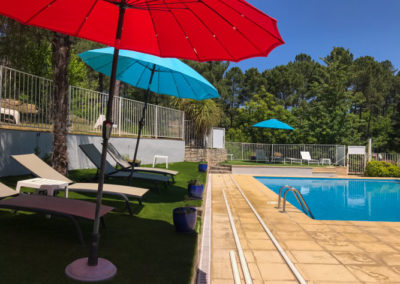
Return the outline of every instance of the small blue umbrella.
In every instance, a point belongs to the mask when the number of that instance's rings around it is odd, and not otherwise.
[[[215,98],[219,97],[218,92],[207,80],[189,66],[174,58],[162,58],[152,55],[126,50],[120,50],[119,52],[117,69],[116,74],[116,79],[124,82],[136,87],[148,90],[146,91],[145,102],[139,124],[138,136],[133,161],[136,161],[138,149],[146,111],[150,91],[160,94],[169,95],[181,98],[200,100]],[[106,75],[110,76],[111,73],[114,53],[114,47],[91,50],[80,54],[79,55],[83,61],[97,71]],[[134,170],[134,166],[132,166],[130,181]]]
[[[266,120],[253,125],[253,127],[267,128],[276,129],[290,130],[294,130],[294,128],[285,123],[282,122],[276,119],[268,119],[270,120]]]

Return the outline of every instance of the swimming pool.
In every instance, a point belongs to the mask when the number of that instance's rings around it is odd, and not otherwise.
[[[322,178],[295,178],[255,177],[255,178],[277,194],[283,185],[288,185],[300,190],[316,220],[342,220],[365,221],[400,221],[400,181],[396,180],[354,179]],[[301,210],[301,208],[292,193],[288,192],[287,199],[290,203]]]

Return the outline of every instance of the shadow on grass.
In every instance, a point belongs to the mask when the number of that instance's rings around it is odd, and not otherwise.
[[[187,189],[187,182],[191,179],[196,179],[204,183],[206,177],[204,173],[199,173],[197,169],[197,163],[183,163],[171,164],[170,169],[176,170],[180,172],[176,177],[176,183],[171,185],[166,189],[161,188],[160,194],[154,191],[151,183],[135,182],[134,186],[152,188],[145,196],[143,200],[143,206],[139,206],[137,201],[131,199],[131,204],[135,214],[134,218],[129,216],[123,200],[114,196],[104,195],[102,202],[115,208],[115,212],[105,215],[106,229],[101,231],[100,256],[109,259],[118,267],[118,274],[110,283],[190,283],[197,239],[197,234],[179,234],[175,232],[172,220],[172,210],[177,207],[187,205],[200,207],[202,200],[186,200]],[[47,219],[42,214],[26,214],[21,212],[15,215],[8,211],[0,210],[1,243],[0,274],[1,283],[77,283],[64,276],[64,267],[74,260],[88,255],[88,247],[79,244],[74,226],[69,220],[55,217]],[[80,182],[95,175],[96,170],[79,170],[70,172],[70,179]],[[92,230],[92,222],[81,220],[80,224],[87,244]],[[3,183],[15,188],[18,180],[27,179],[33,176],[23,176],[0,178]],[[97,194],[86,194],[70,192],[70,197],[94,202]],[[127,184],[127,180],[111,179],[106,183]],[[23,191],[33,191],[28,188]]]
[[[196,234],[180,234],[176,233],[172,224],[164,221],[147,219],[113,213],[106,216],[106,229],[101,230],[100,256],[112,261],[118,268],[117,276],[109,283],[190,283],[197,236]],[[86,257],[88,253],[88,246],[79,245],[73,225],[66,219],[53,217],[47,220],[44,215],[19,213],[15,215],[8,211],[0,211],[0,225],[2,229],[2,239],[0,246],[2,253],[0,260],[0,279],[6,283],[77,283],[64,276],[64,267],[77,258]],[[88,244],[93,223],[81,220],[80,224],[84,234],[85,240]]]

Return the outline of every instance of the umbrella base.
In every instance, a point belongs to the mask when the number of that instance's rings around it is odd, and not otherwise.
[[[95,266],[88,266],[88,258],[81,258],[74,261],[67,266],[65,270],[66,275],[71,278],[75,280],[86,282],[91,282],[102,281],[110,279],[116,275],[117,269],[115,265],[109,261],[102,258],[98,258],[98,264]]]

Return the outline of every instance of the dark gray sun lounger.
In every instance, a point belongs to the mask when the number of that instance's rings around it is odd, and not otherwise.
[[[159,184],[164,184],[166,188],[170,181],[170,177],[166,176],[147,173],[134,172],[132,175],[132,179],[138,179],[153,182],[159,188]],[[79,146],[92,163],[99,169],[101,162],[101,154],[97,148],[92,144],[81,144]],[[114,168],[108,161],[106,161],[105,170],[105,177],[112,177],[129,178],[131,173],[126,171],[119,171]]]
[[[77,231],[79,240],[84,245],[84,241],[81,229],[76,218],[80,218],[93,221],[95,213],[95,203],[73,199],[69,199],[50,196],[21,194],[21,195],[7,199],[0,200],[0,208],[15,210],[34,212],[56,215],[68,218],[72,221]],[[103,216],[112,210],[113,210],[113,207],[101,205],[100,214],[103,226],[104,224]]]
[[[132,167],[132,163],[130,163],[124,160],[122,156],[112,143],[109,143],[107,149],[108,153],[115,161],[119,166],[121,166],[123,171],[131,171]],[[158,174],[167,175],[171,176],[173,183],[174,181],[174,176],[175,176],[180,172],[171,170],[158,168],[142,167],[134,167],[134,171],[141,172]]]
[[[69,183],[68,190],[71,191],[91,193],[97,193],[98,185],[97,183],[73,183],[73,181],[69,179],[55,170],[34,154],[25,154],[23,155],[11,155],[15,160],[31,172],[38,177],[48,179],[64,181]],[[124,199],[125,203],[130,215],[133,215],[133,211],[132,211],[128,197],[130,197],[138,200],[140,205],[142,205],[142,198],[148,191],[148,189],[136,187],[119,185],[109,184],[104,184],[103,189],[103,193],[107,195],[115,195],[120,197]]]

